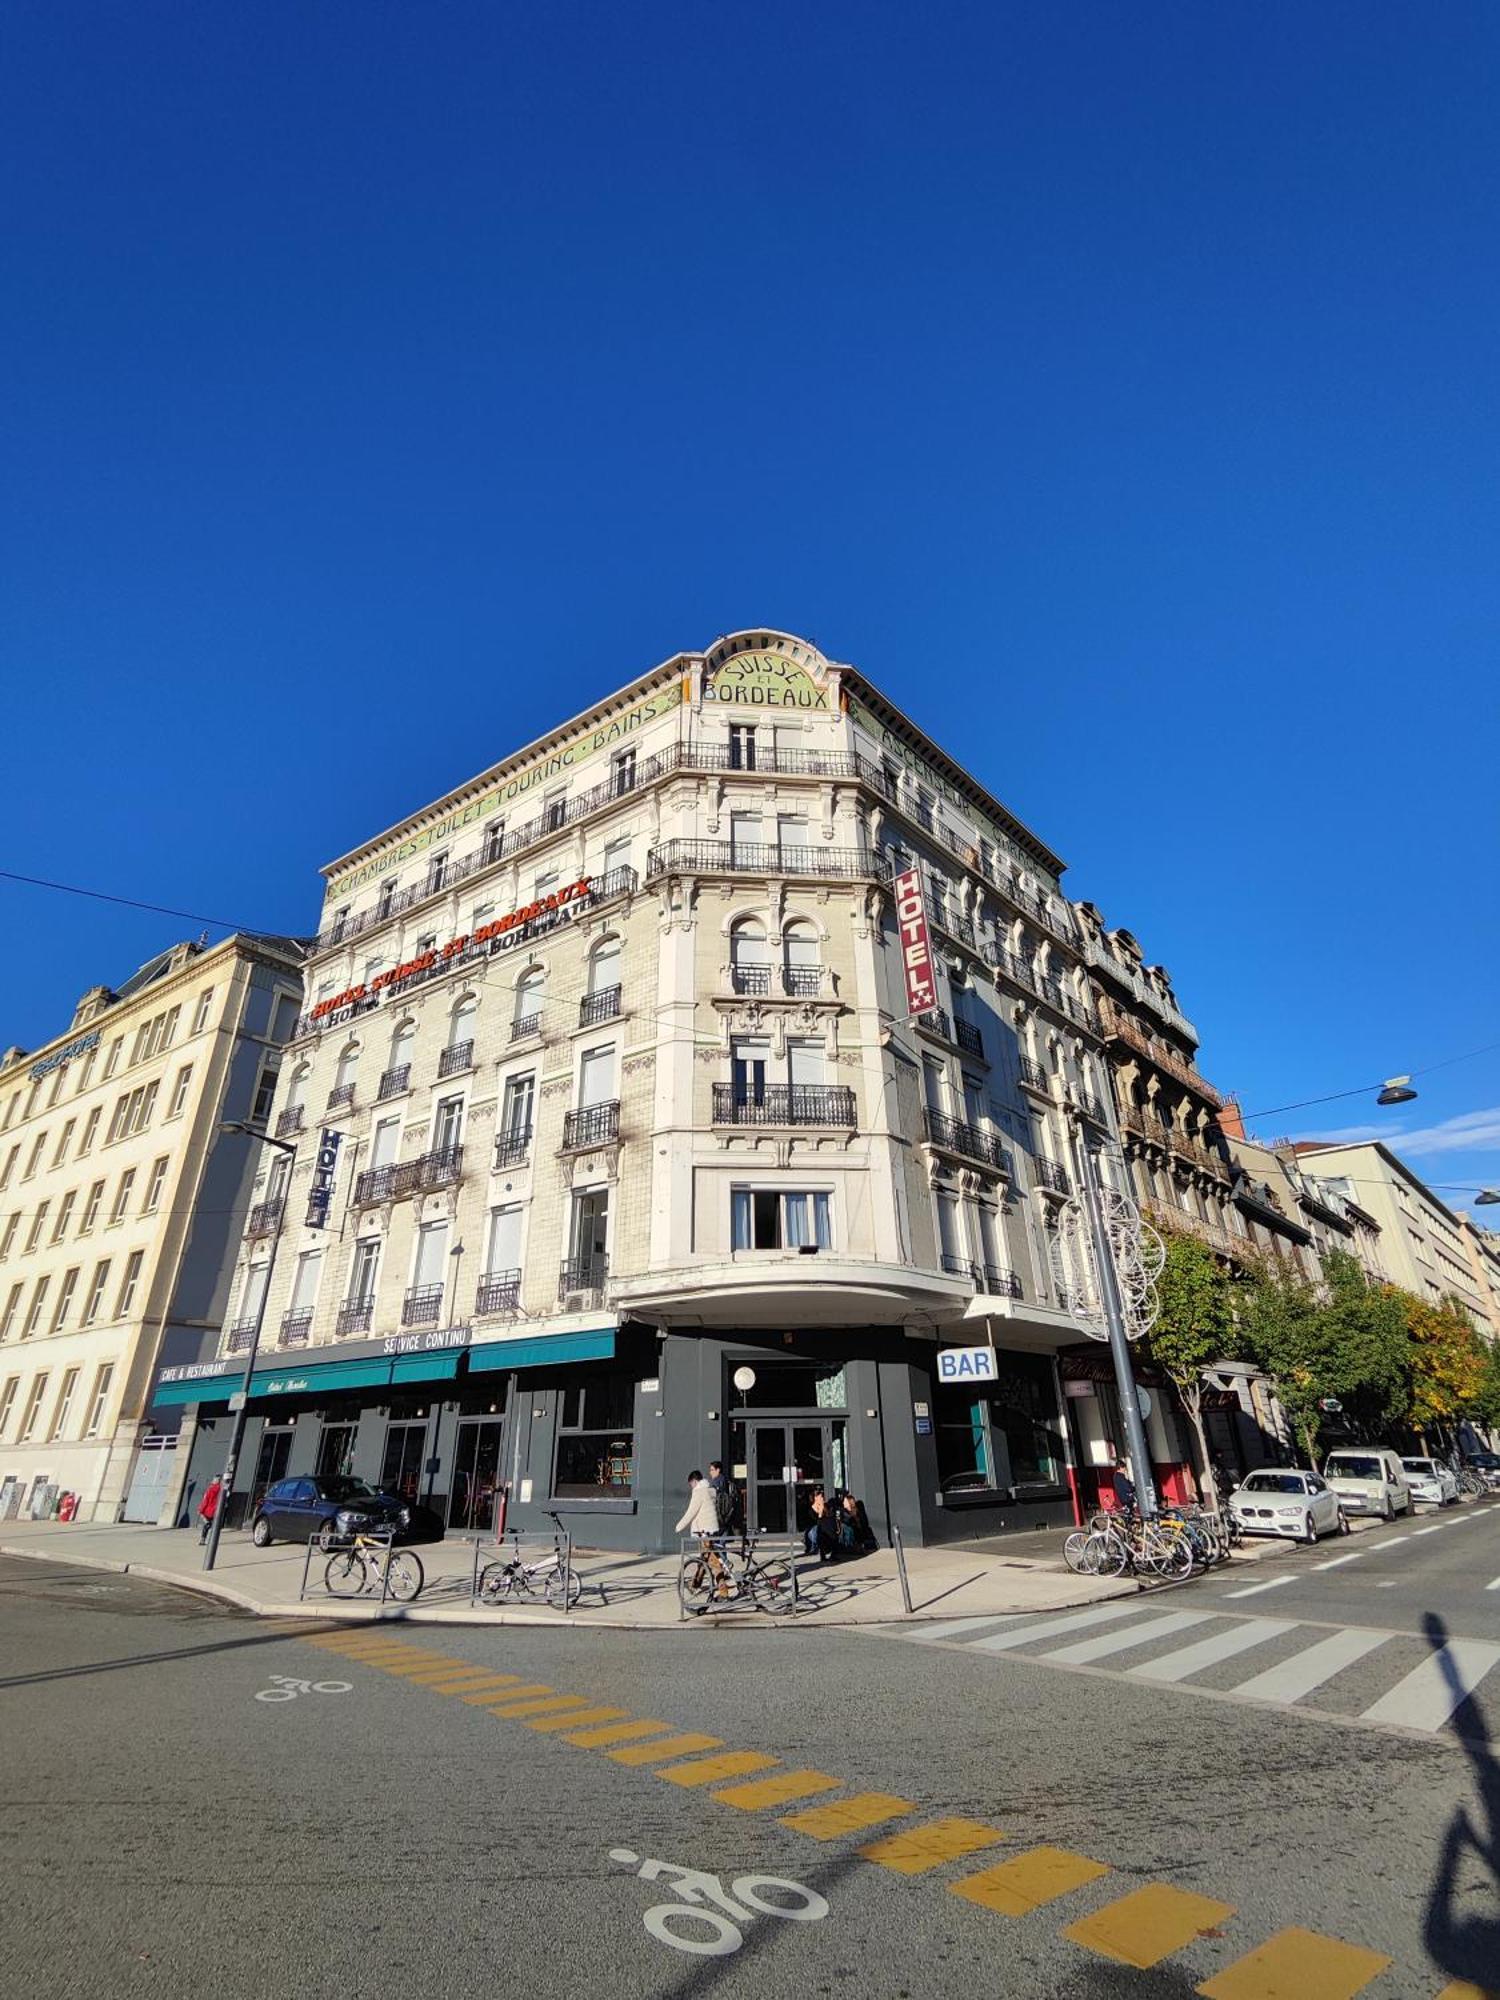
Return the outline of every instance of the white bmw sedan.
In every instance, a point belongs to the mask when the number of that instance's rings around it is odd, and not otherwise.
[[[1292,1469],[1268,1469],[1250,1473],[1229,1497],[1229,1510],[1243,1533],[1263,1533],[1315,1543],[1322,1534],[1347,1530],[1336,1495],[1318,1474]]]

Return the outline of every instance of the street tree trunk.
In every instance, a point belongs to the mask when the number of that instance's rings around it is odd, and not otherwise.
[[[1202,1381],[1196,1378],[1189,1382],[1177,1381],[1176,1386],[1192,1426],[1198,1451],[1200,1469],[1199,1478],[1200,1489],[1207,1494],[1210,1511],[1219,1512],[1220,1498],[1213,1474],[1208,1444],[1202,1421]]]

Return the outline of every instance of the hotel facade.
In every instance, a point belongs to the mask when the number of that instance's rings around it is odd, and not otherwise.
[[[816,1486],[857,1492],[878,1531],[929,1542],[1074,1517],[1080,1462],[1110,1463],[1120,1440],[1080,1416],[1100,1381],[1102,1318],[1078,1193],[1081,1147],[1115,1186],[1124,1172],[1079,933],[1053,852],[857,673],[793,636],[763,630],[679,656],[330,865],[304,1011],[282,1066],[264,1169],[237,1263],[221,1353],[198,1370],[169,1372],[156,1391],[194,1437],[193,1490],[222,1462],[229,1404],[260,1326],[233,1522],[279,1477],[349,1471],[435,1507],[451,1530],[491,1531],[503,1489],[511,1525],[539,1529],[555,1507],[581,1542],[646,1549],[670,1546],[689,1468],[723,1460],[759,1533],[794,1530]],[[893,884],[916,873],[931,943],[930,987],[915,1008]],[[1168,1415],[1157,1413],[1152,1453],[1169,1466],[1184,1456]]]

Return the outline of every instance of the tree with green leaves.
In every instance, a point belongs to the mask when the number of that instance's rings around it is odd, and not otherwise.
[[[1430,1429],[1447,1429],[1472,1409],[1484,1383],[1486,1350],[1461,1302],[1450,1296],[1433,1303],[1403,1292],[1402,1298],[1411,1346],[1411,1394],[1410,1423],[1422,1436]]]
[[[1172,1381],[1194,1430],[1201,1469],[1201,1480],[1213,1508],[1220,1504],[1202,1418],[1205,1368],[1224,1358],[1232,1344],[1234,1329],[1228,1278],[1211,1253],[1192,1236],[1171,1232],[1165,1234],[1165,1262],[1156,1282],[1158,1313],[1145,1342],[1149,1357]]]

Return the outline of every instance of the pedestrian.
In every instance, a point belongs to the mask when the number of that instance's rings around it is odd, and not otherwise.
[[[720,1532],[727,1533],[733,1528],[737,1507],[737,1498],[734,1487],[725,1475],[722,1463],[716,1459],[709,1461],[707,1483],[713,1493],[718,1524]]]
[[[205,1491],[198,1510],[200,1524],[199,1545],[205,1544],[218,1509],[223,1481],[216,1475]]]
[[[808,1555],[816,1555],[821,1562],[834,1561],[837,1555],[836,1523],[825,1495],[820,1487],[813,1492],[810,1502],[812,1519],[804,1535],[804,1548]]]
[[[699,1536],[700,1553],[715,1580],[715,1596],[722,1599],[730,1596],[728,1573],[715,1545],[715,1539],[720,1531],[715,1495],[700,1469],[695,1469],[689,1473],[689,1504],[673,1530],[676,1534],[690,1533]]]
[[[1128,1455],[1116,1465],[1113,1476],[1113,1485],[1116,1507],[1118,1511],[1129,1517],[1135,1513],[1137,1502],[1137,1491],[1131,1472],[1130,1460]]]
[[[876,1546],[863,1505],[852,1493],[845,1492],[840,1496],[837,1524],[840,1549],[849,1554],[868,1552]]]

